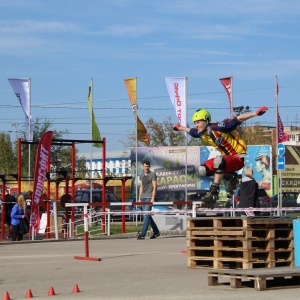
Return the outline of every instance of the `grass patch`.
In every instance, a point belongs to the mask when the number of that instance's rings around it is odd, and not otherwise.
[[[127,222],[125,227],[125,231],[126,233],[130,233],[132,232],[136,233],[142,230],[142,224],[138,223],[137,225],[134,223],[129,223]],[[99,223],[96,225],[88,226],[88,230],[90,231],[90,235],[93,236],[102,235],[102,228],[101,223]],[[110,234],[113,235],[118,234],[122,234],[122,224],[112,223],[110,226]],[[84,233],[84,228],[83,223],[82,225],[78,225],[77,228],[76,232],[79,236],[80,235]]]

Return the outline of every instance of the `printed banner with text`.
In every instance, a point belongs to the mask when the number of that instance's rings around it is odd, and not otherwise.
[[[178,119],[179,124],[183,126],[188,127],[187,123],[188,124],[186,116],[187,109],[186,88],[187,90],[186,84],[187,86],[187,78],[185,77],[165,77],[167,88],[171,102],[175,110],[177,119]]]
[[[30,225],[30,231],[33,226],[36,231],[39,229],[40,218],[39,211],[39,204],[41,196],[43,193],[44,182],[46,177],[47,166],[50,161],[51,153],[50,151],[52,142],[53,132],[51,131],[46,131],[42,136],[39,142],[36,153],[36,158],[34,176],[33,195],[31,208]]]

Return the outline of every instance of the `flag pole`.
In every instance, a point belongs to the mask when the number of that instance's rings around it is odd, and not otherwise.
[[[90,95],[91,107],[90,118],[91,122],[90,127],[90,136],[92,141],[93,139],[93,78],[91,78],[90,81]],[[92,170],[92,164],[93,146],[91,142],[90,145],[90,203],[92,203],[92,179],[93,175]],[[104,188],[104,180],[102,183],[102,188]],[[102,164],[103,166],[103,162],[102,160]],[[91,217],[90,220],[91,222]]]
[[[233,76],[231,76],[231,90],[230,99],[231,97],[230,102],[231,100],[230,107],[230,117],[232,120],[233,116]]]
[[[30,190],[30,186],[31,168],[31,162],[30,164],[31,156],[31,144],[29,144],[28,147],[28,180],[28,190]],[[29,115],[31,118],[31,78],[29,78]],[[26,118],[28,119],[28,126],[29,136],[31,139],[31,120],[30,118]]]
[[[278,106],[278,79],[276,74],[275,79],[275,98],[276,116],[276,153],[278,150],[278,141],[279,143],[278,134],[279,134],[278,127],[279,126],[278,121],[278,113],[279,115]],[[280,208],[282,207],[282,199],[281,194],[282,196],[281,181],[281,170],[278,170],[278,166],[277,169],[277,187],[278,203],[277,207]],[[281,210],[277,210],[277,215],[280,216],[281,214]],[[278,156],[278,152],[276,156],[277,158]]]
[[[135,121],[135,127],[136,141],[135,148],[136,146],[135,153],[136,158],[135,156],[136,165],[135,169],[136,175],[135,173],[136,186],[136,203],[138,199],[138,182],[139,180],[137,176],[138,176],[138,160],[137,162],[138,156],[138,152],[137,154],[138,148],[138,122],[137,118],[138,114],[137,113],[138,109],[137,96],[137,78],[136,80],[136,88],[135,86],[136,93],[136,97],[135,102],[136,106]]]
[[[188,179],[187,172],[187,165],[188,147],[188,135],[189,134],[185,133],[185,146],[186,150],[185,161],[185,199],[186,203],[188,201],[187,192],[187,181],[188,183],[187,177]],[[186,76],[185,79],[185,100],[186,98],[185,105],[185,116],[186,124],[183,125],[186,126],[188,125],[187,116],[187,101],[188,93],[187,82],[188,80]]]

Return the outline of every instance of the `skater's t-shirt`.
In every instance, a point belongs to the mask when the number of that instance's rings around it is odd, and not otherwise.
[[[236,129],[238,125],[242,124],[240,123],[236,117],[235,118],[217,123],[209,123],[210,131],[207,133],[202,133],[198,132],[197,128],[190,128],[190,135],[195,138],[200,138],[206,142],[220,151],[224,155],[230,155],[245,154],[247,150],[247,146],[245,142],[240,137]]]

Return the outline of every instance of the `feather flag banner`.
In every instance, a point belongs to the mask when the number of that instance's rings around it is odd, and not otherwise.
[[[30,113],[30,90],[29,83],[30,79],[28,78],[24,78],[26,79],[8,79],[8,80],[14,91],[25,114],[28,118],[31,118]]]
[[[186,92],[187,86],[186,81],[187,83],[187,78],[185,77],[165,77],[167,88],[171,102],[175,110],[176,114],[179,124],[186,127],[188,126],[186,116],[186,106],[187,108],[186,99]]]
[[[53,131],[46,131],[42,136],[38,144],[36,155],[36,159],[34,175],[33,196],[31,208],[30,223],[30,228],[34,227],[37,231],[39,228],[40,222],[39,205],[41,196],[43,192],[44,181],[45,181],[47,170],[47,166],[50,161],[51,157],[51,148],[53,135]]]
[[[234,117],[233,116],[233,107],[232,90],[232,77],[227,77],[225,78],[221,78],[219,79],[225,89],[228,96],[229,103],[230,107],[230,118]]]
[[[287,141],[289,141],[289,135],[284,132],[284,126],[281,119],[279,112],[278,105],[278,97],[279,89],[277,76],[276,75],[275,82],[275,99],[277,115],[277,124],[276,122],[277,128],[277,142],[280,143]]]
[[[150,138],[146,128],[142,122],[139,118],[137,114],[137,102],[136,89],[137,79],[135,78],[131,78],[127,79],[124,79],[124,81],[128,94],[130,102],[131,103],[133,112],[136,117],[137,135],[137,140],[146,143],[149,147],[150,139]]]
[[[95,120],[94,112],[92,102],[92,79],[90,82],[88,96],[88,108],[90,113],[91,121],[92,140],[95,141],[101,141],[101,137],[99,129]],[[99,148],[103,147],[102,146],[102,143],[94,143],[93,146]]]
[[[26,136],[26,140],[28,141],[32,141],[33,139],[33,122],[30,110],[30,78],[18,79],[13,78],[9,78],[8,80],[25,114]]]

